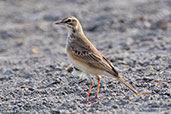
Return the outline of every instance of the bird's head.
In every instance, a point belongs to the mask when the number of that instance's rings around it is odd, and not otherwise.
[[[56,25],[64,25],[69,31],[74,32],[82,32],[82,28],[80,23],[77,18],[73,16],[69,16],[69,17],[63,19],[55,22]]]

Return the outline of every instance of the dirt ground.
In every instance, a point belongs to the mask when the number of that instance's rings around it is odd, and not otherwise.
[[[156,114],[171,114],[171,0],[1,0],[0,3],[0,86],[0,113],[6,114],[9,113],[30,113],[34,114],[41,113],[49,113],[53,114],[64,113],[79,113],[118,114],[134,114],[145,113]],[[99,94],[100,101],[90,104],[84,102],[90,83],[79,75],[73,75],[64,69],[70,64],[65,51],[65,47],[67,34],[67,30],[63,27],[54,25],[55,21],[72,15],[76,16],[80,21],[86,35],[89,39],[102,54],[111,61],[116,68],[118,68],[124,77],[124,79],[140,92],[146,91],[150,91],[152,94],[141,95],[137,96],[132,99],[128,97],[132,92],[117,80],[112,78],[102,77]],[[90,97],[94,96],[98,82],[95,81]]]

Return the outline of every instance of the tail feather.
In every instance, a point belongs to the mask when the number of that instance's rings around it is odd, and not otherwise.
[[[111,63],[112,62],[108,61],[105,57],[102,58],[109,64],[110,68],[110,70],[106,70],[107,72],[113,76],[118,79],[125,85],[130,89],[136,94],[138,94],[138,92],[129,84],[122,78],[123,77],[119,75],[119,73],[114,67]]]
[[[119,75],[118,77],[114,76],[118,79],[126,86],[130,89],[136,94],[138,94],[138,92],[129,84],[120,76]]]
[[[111,62],[104,57],[102,58],[107,62],[110,67],[109,69],[111,69],[107,71],[108,73],[114,75],[114,76],[118,76],[120,74],[118,72],[111,63]]]

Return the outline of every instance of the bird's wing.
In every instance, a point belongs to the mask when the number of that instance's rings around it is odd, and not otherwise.
[[[100,53],[93,45],[90,41],[86,40],[85,41],[81,39],[78,39],[82,41],[80,41],[74,42],[73,46],[71,42],[71,45],[70,45],[73,56],[77,58],[76,59],[88,65],[98,69],[106,71],[112,74],[117,76],[118,74],[118,73],[114,68],[110,62],[100,54]],[[75,46],[76,45],[78,46]]]

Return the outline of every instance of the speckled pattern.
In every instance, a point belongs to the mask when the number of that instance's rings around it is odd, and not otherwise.
[[[154,114],[158,113],[163,114],[171,114],[171,0],[82,0],[1,0],[0,3],[0,88],[0,113],[30,113],[34,114],[41,113],[49,113],[53,114],[66,113],[79,113],[118,114],[132,114],[147,113]],[[67,30],[62,27],[53,25],[55,21],[71,15],[76,16],[80,21],[86,35],[103,55],[105,55],[120,71],[126,80],[128,82],[140,92],[145,91],[151,91],[151,94],[141,95],[134,97],[131,101],[128,96],[133,93],[117,80],[110,78],[102,77],[99,94],[100,101],[90,104],[83,103],[89,86],[89,82],[78,75],[72,75],[64,69],[70,64],[65,51],[65,46],[67,34]],[[90,97],[94,96],[98,82],[95,81]],[[36,54],[32,49],[37,50]]]

